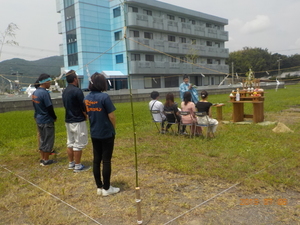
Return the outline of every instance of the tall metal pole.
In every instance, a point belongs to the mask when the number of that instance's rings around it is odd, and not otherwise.
[[[232,86],[234,83],[234,63],[232,61]]]
[[[136,182],[136,186],[135,190],[136,194],[137,217],[137,224],[143,224],[141,212],[141,203],[140,190],[138,176],[138,164],[137,149],[136,134],[135,123],[134,114],[133,103],[132,92],[132,88],[129,64],[129,58],[127,48],[128,50],[127,29],[127,23],[126,16],[128,15],[126,12],[127,9],[126,4],[126,0],[124,0],[123,10],[124,14],[124,28],[125,26],[124,32],[125,44],[126,50],[127,64],[128,82],[130,95],[131,111],[133,129],[134,139],[134,144],[135,160],[135,164]]]
[[[277,61],[278,61],[278,78],[280,75],[280,61],[283,60],[279,58]]]

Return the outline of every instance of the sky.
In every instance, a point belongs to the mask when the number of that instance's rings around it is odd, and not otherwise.
[[[287,55],[300,54],[300,32],[299,25],[296,23],[300,21],[300,0],[287,0],[283,1],[275,0],[211,0],[207,1],[197,0],[160,0],[163,2],[194,10],[209,14],[223,18],[228,19],[228,24],[224,29],[229,32],[229,41],[224,45],[231,52],[241,50],[245,47],[268,49],[271,54],[277,53]],[[14,46],[4,45],[1,53],[0,60],[1,61],[13,58],[20,58],[28,60],[35,60],[55,55],[59,55],[59,46],[62,42],[62,36],[58,34],[57,23],[61,20],[60,14],[56,12],[56,0],[0,0],[1,5],[0,10],[0,32],[3,34],[9,23],[15,23],[19,28],[14,39],[20,45]]]

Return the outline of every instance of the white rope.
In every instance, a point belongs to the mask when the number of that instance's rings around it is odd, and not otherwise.
[[[164,224],[165,225],[170,223],[174,221],[188,213],[201,206],[215,198],[224,193],[228,191],[234,187],[235,187],[240,184],[245,180],[254,176],[277,164],[289,158],[283,158],[278,161],[260,170],[253,174],[248,176],[238,183],[235,184],[219,193],[205,201],[196,206],[189,210],[176,217],[169,221]],[[296,153],[300,152],[300,150],[297,151],[292,153]]]
[[[45,190],[33,183],[28,180],[17,174],[16,174],[10,170],[5,167],[1,165],[0,165],[2,168],[14,175],[18,177],[27,182],[35,187],[48,194],[54,198],[58,200],[75,210],[82,214],[96,223],[100,225],[103,225],[85,213],[75,207],[64,201],[56,196]]]
[[[241,183],[238,183],[234,185],[219,193],[205,201],[196,206],[189,210],[185,212],[171,220],[164,224],[165,225],[170,223],[176,220],[186,214],[201,206],[215,198],[220,195],[226,192],[236,186],[240,184]]]

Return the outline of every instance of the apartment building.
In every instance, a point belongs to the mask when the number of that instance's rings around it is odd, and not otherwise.
[[[229,67],[224,63],[230,52],[225,47],[225,43],[228,39],[228,33],[224,28],[228,23],[227,19],[218,17],[154,0],[57,0],[57,12],[61,13],[61,20],[58,24],[59,33],[63,35],[63,42],[61,46],[61,53],[64,57],[65,70],[75,69],[80,76],[82,88],[87,88],[89,74],[96,72],[103,72],[111,82],[111,88],[120,89],[128,87],[128,74],[130,75],[132,88],[137,89],[178,87],[181,82],[183,74],[189,74],[191,82],[198,86],[217,85],[221,82],[229,71]]]

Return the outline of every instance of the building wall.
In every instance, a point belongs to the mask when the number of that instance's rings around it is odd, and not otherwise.
[[[57,11],[61,12],[62,20],[59,24],[59,31],[63,36],[63,45],[62,49],[64,56],[65,69],[73,69],[83,76],[81,87],[85,89],[88,85],[88,76],[87,67],[90,74],[103,71],[119,71],[128,76],[128,65],[132,81],[132,89],[174,87],[179,85],[182,80],[182,74],[189,74],[191,80],[197,85],[213,85],[216,80],[223,80],[230,68],[224,63],[230,52],[225,47],[225,41],[228,41],[228,33],[224,27],[229,22],[225,19],[195,11],[186,9],[162,2],[151,0],[129,0],[124,2],[127,4],[120,4],[119,0],[106,1],[96,0],[57,0]],[[70,52],[75,50],[70,45],[70,38],[66,38],[70,32],[76,34],[78,63],[70,66]],[[73,16],[72,11],[74,7],[75,24],[74,30],[69,31],[73,24],[69,20]],[[123,38],[126,31],[127,44]],[[203,78],[200,74],[204,74],[208,78]],[[194,60],[190,57],[198,56]]]

